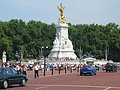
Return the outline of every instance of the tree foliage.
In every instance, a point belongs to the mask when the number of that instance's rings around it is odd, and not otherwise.
[[[14,59],[15,59],[15,55],[16,51],[20,52],[22,50],[24,54],[24,58],[35,58],[39,56],[40,52],[39,52],[42,46],[47,46],[49,47],[44,54],[46,57],[50,52],[50,51],[52,48],[53,42],[55,38],[56,29],[56,25],[53,23],[49,25],[45,23],[39,22],[41,21],[36,21],[32,20],[28,22],[27,23],[20,19],[21,20],[15,19],[13,19],[7,22],[0,21],[0,58],[2,58],[2,52],[5,50],[7,53],[7,60]],[[106,25],[90,24],[91,25],[85,24],[73,25],[69,23],[69,37],[72,42],[74,47],[75,52],[79,57],[79,50],[81,45],[83,52],[84,53],[88,52],[90,53],[95,56],[95,57],[100,59],[105,58],[105,48],[107,47],[109,51],[108,52],[108,59],[115,61],[120,61],[120,30],[119,25],[118,25],[114,23],[110,23]]]

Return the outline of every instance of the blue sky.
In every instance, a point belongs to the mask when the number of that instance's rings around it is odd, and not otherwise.
[[[92,23],[105,25],[109,23],[109,22],[113,22],[120,25],[120,0],[1,0],[0,3],[0,20],[3,21],[8,21],[12,19],[22,19],[22,20],[27,22],[31,20],[39,21],[50,24],[53,23],[58,23],[59,13],[57,6],[59,6],[61,2],[65,8],[65,14],[64,14],[68,23],[75,24],[92,24]]]

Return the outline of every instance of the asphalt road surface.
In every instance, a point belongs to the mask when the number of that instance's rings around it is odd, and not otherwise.
[[[47,72],[46,76],[43,76],[43,75],[42,71],[39,72],[40,76],[40,77],[35,79],[34,76],[34,72],[32,71],[28,71],[27,74],[29,80],[28,81],[27,85],[24,87],[19,87],[18,85],[14,85],[9,87],[8,90],[120,90],[120,71],[114,73],[112,72],[107,72],[107,73],[104,71],[98,71],[96,76],[81,76],[80,77],[79,72],[73,71],[75,72],[69,73],[64,74],[66,73],[57,74],[59,73],[57,72],[53,75],[50,74],[50,72]]]

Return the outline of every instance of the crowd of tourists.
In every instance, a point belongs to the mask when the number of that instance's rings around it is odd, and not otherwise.
[[[57,69],[64,70],[62,69],[71,70],[75,70],[79,71],[80,69],[83,65],[84,64],[45,64],[47,65],[37,63],[31,64],[25,63],[27,64],[22,64],[18,63],[20,64],[13,63],[9,61],[5,63],[2,63],[0,66],[1,67],[13,67],[17,72],[22,73],[26,75],[27,75],[27,71],[34,71],[34,75],[36,75],[33,77],[38,78],[39,78],[39,76],[38,71],[41,70],[43,71],[44,69],[47,70],[52,70],[50,69],[59,70]],[[104,70],[105,69],[105,65],[104,65],[97,64],[93,66],[97,69],[96,70],[100,71],[98,70]],[[45,65],[45,69],[44,67]]]

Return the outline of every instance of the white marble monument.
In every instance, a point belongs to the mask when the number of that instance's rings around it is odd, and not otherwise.
[[[6,53],[7,52],[3,51],[2,60],[3,63],[6,63]]]
[[[60,16],[58,24],[56,27],[56,35],[55,39],[53,43],[53,47],[49,55],[47,56],[50,58],[65,59],[67,59],[72,60],[70,59],[74,60],[73,59],[75,60],[77,57],[75,53],[74,52],[72,43],[68,37],[68,27],[69,27],[67,23],[66,24],[66,20],[64,16],[64,6],[63,8],[62,3],[59,7],[58,5],[58,8],[60,12]]]

